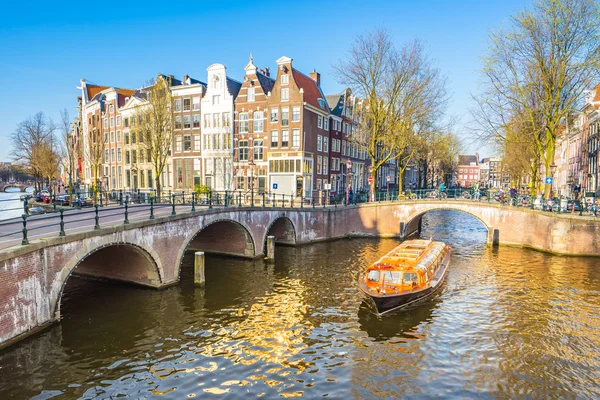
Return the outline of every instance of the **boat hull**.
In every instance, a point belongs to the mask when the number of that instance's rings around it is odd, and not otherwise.
[[[416,303],[426,300],[436,293],[442,286],[446,278],[451,251],[448,249],[441,267],[438,271],[430,286],[426,288],[419,290],[397,294],[381,295],[371,295],[363,282],[360,286],[363,292],[371,298],[375,305],[377,310],[380,314],[404,307]]]

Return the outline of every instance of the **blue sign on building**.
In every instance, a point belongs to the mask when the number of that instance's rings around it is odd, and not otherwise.
[[[277,189],[278,189],[278,184],[277,183],[273,183],[272,185],[274,190]]]
[[[551,177],[546,177],[545,179],[545,183],[550,185],[553,184],[553,178]]]

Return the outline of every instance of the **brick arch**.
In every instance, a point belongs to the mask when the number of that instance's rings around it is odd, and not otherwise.
[[[448,210],[462,212],[475,218],[481,222],[486,229],[490,230],[493,226],[486,219],[475,211],[476,208],[471,206],[465,206],[440,203],[441,204],[428,204],[423,208],[418,207],[417,209],[411,212],[405,220],[405,230],[404,234],[409,234],[416,231],[421,219],[427,212],[437,210]]]
[[[213,220],[194,231],[185,238],[177,256],[176,275],[179,280],[180,269],[185,253],[188,249],[194,250],[194,240],[204,233],[214,234],[213,229],[224,226],[235,229],[234,231],[218,231],[219,235],[219,242],[225,243],[225,246],[231,246],[232,242],[222,238],[228,238],[228,234],[235,233],[239,233],[243,235],[244,244],[246,245],[242,251],[241,241],[233,244],[239,248],[234,247],[233,251],[226,251],[229,247],[208,249],[196,249],[202,251],[248,258],[254,258],[256,255],[256,249],[255,240],[251,232],[250,228],[243,223],[232,219],[224,218]],[[209,240],[214,239],[210,236]]]
[[[266,244],[267,236],[274,233],[276,243],[295,245],[297,241],[297,229],[292,220],[288,216],[282,213],[273,218],[265,231],[264,235],[262,239],[263,249]],[[276,232],[270,232],[273,228]],[[285,238],[281,237],[284,235],[288,237]]]
[[[82,249],[71,257],[60,271],[60,280],[51,288],[50,309],[56,320],[60,319],[60,306],[63,292],[69,277],[73,274],[74,271],[88,260],[96,258],[103,252],[116,251],[122,251],[117,257],[110,257],[116,264],[105,264],[98,268],[113,268],[127,262],[127,258],[131,261],[143,261],[144,263],[137,271],[127,270],[120,270],[118,275],[113,276],[107,275],[106,272],[102,275],[97,275],[92,272],[95,268],[91,268],[87,271],[78,271],[84,275],[100,278],[127,282],[150,287],[160,287],[164,276],[163,269],[159,256],[153,249],[149,249],[133,243],[121,241],[110,242],[102,243],[92,249],[86,248]]]

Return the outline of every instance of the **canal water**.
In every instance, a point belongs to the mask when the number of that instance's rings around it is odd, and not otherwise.
[[[486,248],[486,231],[477,219],[454,211],[436,211],[425,215],[422,236],[447,241],[454,250],[446,286],[435,300],[378,318],[355,284],[359,271],[398,244],[393,240],[350,239],[295,248],[277,248],[276,264],[212,257],[206,260],[206,288],[193,287],[192,257],[186,259],[179,285],[163,291],[74,279],[68,282],[62,308],[63,320],[47,330],[0,353],[0,398],[153,398],[180,399],[212,395],[223,398],[263,397],[412,398],[497,398],[599,398],[600,392],[600,263],[598,259],[557,257],[519,248]]]

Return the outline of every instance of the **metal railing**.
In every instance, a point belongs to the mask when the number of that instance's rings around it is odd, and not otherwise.
[[[80,199],[90,200],[86,193],[78,193],[75,198],[79,200],[75,206],[58,206],[58,197],[68,195],[56,195],[43,211],[31,207],[37,204],[25,196],[22,207],[4,209],[0,211],[23,210],[21,217],[0,220],[0,238],[20,237],[22,246],[28,244],[30,234],[46,229],[45,235],[54,232],[59,236],[65,236],[68,231],[88,230],[91,225],[95,231],[104,226],[126,225],[133,221],[151,220],[159,216],[172,216],[184,213],[194,213],[204,209],[238,207],[311,209],[330,207],[335,208],[353,206],[368,200],[368,195],[360,192],[354,195],[327,195],[318,192],[309,197],[269,192],[247,192],[239,191],[215,191],[204,193],[169,192],[159,198],[154,191],[148,192],[109,192],[95,193],[95,202],[84,202]],[[561,201],[549,203],[538,198],[522,195],[515,196],[484,190],[477,191],[461,189],[451,189],[441,192],[435,189],[422,189],[402,193],[378,192],[373,195],[373,202],[387,202],[448,201],[446,202],[463,201],[493,204],[503,207],[526,208],[546,213],[569,213],[579,215],[600,215],[595,204],[586,205],[581,201]],[[1,201],[21,201],[15,198]]]

